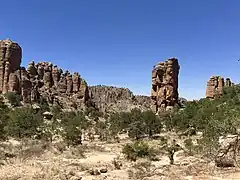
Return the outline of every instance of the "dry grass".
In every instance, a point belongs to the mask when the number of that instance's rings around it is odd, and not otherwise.
[[[175,165],[170,166],[168,157],[161,152],[159,152],[159,161],[150,161],[146,159],[141,159],[134,163],[126,160],[121,152],[123,145],[130,140],[114,144],[113,143],[95,142],[86,142],[81,146],[73,147],[69,148],[62,142],[50,144],[45,142],[28,140],[18,142],[17,141],[0,143],[0,159],[3,163],[0,162],[0,180],[67,180],[74,176],[80,176],[87,180],[96,179],[104,179],[105,176],[110,180],[144,179],[159,180],[182,180],[186,179],[207,180],[219,178],[222,179],[235,176],[240,179],[239,168],[225,170],[223,169],[216,168],[212,162],[208,162],[197,157],[191,156],[187,156],[183,153],[179,153],[175,158]],[[94,168],[99,169],[107,167],[108,173],[97,176],[91,176],[88,171]],[[152,140],[148,143],[157,149],[159,146],[159,140]]]

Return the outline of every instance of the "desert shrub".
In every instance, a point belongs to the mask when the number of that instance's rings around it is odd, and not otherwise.
[[[228,134],[236,134],[238,129],[240,128],[240,86],[236,85],[238,86],[227,87],[223,89],[223,94],[215,97],[216,98],[212,100],[205,98],[201,99],[197,101],[192,101],[185,103],[185,108],[179,111],[171,113],[164,119],[164,123],[169,129],[173,129],[177,131],[185,131],[190,128],[194,128],[195,130],[203,133],[203,138],[201,139],[201,143],[196,147],[200,153],[201,149],[204,154],[211,154],[215,152],[217,148],[217,144],[219,137]]]
[[[142,141],[137,141],[131,144],[127,144],[123,147],[122,152],[126,157],[128,159],[132,161],[136,161],[138,157],[139,158],[143,158],[146,157],[151,158],[155,156],[153,149],[149,147],[149,146],[146,142]]]
[[[144,131],[146,135],[147,133],[149,137],[151,137],[155,134],[160,133],[162,128],[162,123],[160,117],[155,115],[156,114],[151,111],[144,111],[146,112],[142,112],[144,127]]]
[[[110,139],[109,135],[108,126],[106,122],[99,120],[97,121],[95,127],[96,125],[95,131],[98,136],[99,134],[99,138],[101,141],[108,140],[109,137]]]
[[[134,108],[136,109],[133,109],[129,112],[114,113],[110,115],[110,117],[108,121],[110,134],[113,136],[115,136],[120,133],[124,132],[128,132],[129,137],[137,140],[141,138],[145,135],[147,135],[150,137],[160,132],[162,128],[162,119],[158,117],[151,111],[144,111],[142,112],[141,110]]]
[[[193,155],[194,147],[194,143],[193,145],[192,139],[188,138],[189,139],[184,140],[184,144],[186,149],[188,150],[188,154],[191,155]]]
[[[41,109],[41,111],[45,112],[46,111],[50,111],[49,105],[46,99],[42,97],[39,99],[39,105]]]
[[[63,137],[66,142],[68,145],[68,146],[72,145],[74,146],[78,145],[82,143],[82,138],[81,140],[82,134],[82,129],[84,129],[86,128],[86,124],[87,120],[85,118],[84,114],[79,112],[77,114],[73,113],[66,113],[64,119],[62,120],[63,124],[64,132]]]
[[[18,94],[14,92],[9,92],[5,94],[5,96],[11,104],[11,105],[15,106],[19,106],[20,104],[20,98],[19,94]]]
[[[6,137],[6,133],[5,128],[7,125],[9,118],[9,114],[7,113],[11,110],[3,103],[3,99],[1,97],[0,100],[0,140],[3,139],[3,141]]]
[[[128,170],[128,175],[130,179],[140,180],[147,179],[150,177],[157,175],[158,175],[158,174],[159,173],[154,172],[158,169],[154,166],[156,165],[153,165],[151,161],[147,160],[139,162],[138,162],[134,164],[131,168],[131,169]],[[159,174],[160,175],[162,175],[163,174]]]
[[[86,108],[85,111],[85,115],[89,116],[94,119],[98,118],[99,117],[103,117],[103,113],[99,111],[99,110],[92,106],[90,106]]]
[[[6,126],[5,125],[5,129],[8,135],[19,138],[26,137],[31,137],[37,133],[37,128],[41,125],[42,121],[43,118],[41,114],[35,114],[32,108],[30,107],[23,107],[21,108],[16,108],[15,110],[9,111],[8,116],[9,114],[9,119]]]

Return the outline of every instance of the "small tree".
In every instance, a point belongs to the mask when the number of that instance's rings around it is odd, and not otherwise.
[[[18,108],[9,112],[9,119],[6,127],[5,128],[6,131],[8,135],[15,137],[21,138],[24,137],[30,137],[36,134],[37,132],[37,128],[41,125],[43,117],[42,116],[38,114],[34,114],[34,112],[32,108],[28,107],[21,107],[23,108]]]
[[[130,123],[128,127],[128,133],[129,137],[134,138],[137,140],[141,138],[142,135],[144,135],[145,127],[143,116],[142,112],[138,109],[133,109],[130,113]]]
[[[19,94],[18,94],[14,92],[9,92],[5,94],[5,96],[11,104],[11,105],[15,106],[19,106],[20,104],[20,98]]]
[[[8,114],[9,110],[7,106],[5,105],[4,104],[1,100],[0,102],[0,139],[5,139],[6,135],[5,127],[6,127],[9,120],[9,116]]]
[[[132,161],[136,161],[138,157],[139,158],[143,158],[145,157],[152,158],[154,156],[155,156],[153,149],[149,147],[149,145],[145,142],[141,141],[137,141],[132,144],[127,144],[123,147],[122,152],[124,155],[125,153],[126,158]]]
[[[157,116],[151,111],[146,111],[144,112],[143,113],[143,117],[145,126],[144,130],[145,128],[145,133],[148,134],[149,137],[151,137],[154,135],[152,134],[160,133],[160,132],[162,128],[162,126],[160,118]]]
[[[84,114],[80,113],[78,113],[78,114],[71,118],[65,119],[64,122],[64,127],[63,125],[64,130],[64,134],[63,136],[65,141],[67,142],[68,146],[72,145],[75,146],[83,143],[81,138],[82,134],[82,129],[85,129],[86,121]]]

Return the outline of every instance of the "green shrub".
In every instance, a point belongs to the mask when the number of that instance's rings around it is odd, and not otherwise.
[[[37,133],[37,128],[41,125],[43,118],[44,117],[40,114],[35,114],[32,108],[30,107],[24,107],[20,108],[16,108],[15,110],[9,111],[8,116],[9,114],[9,119],[6,126],[5,125],[5,129],[8,135],[15,137],[21,138],[24,137],[31,137]]]
[[[82,144],[82,138],[81,140],[82,134],[82,129],[86,129],[86,124],[87,120],[85,118],[84,114],[79,112],[79,113],[76,114],[72,113],[66,113],[64,118],[62,121],[63,123],[64,133],[63,135],[64,139],[68,145],[68,146],[72,145],[75,146],[81,144]]]
[[[11,104],[11,105],[15,106],[19,106],[20,104],[20,98],[19,94],[18,94],[14,92],[9,92],[5,94],[5,96]]]
[[[7,113],[11,110],[4,104],[3,100],[4,99],[0,97],[0,140],[3,139],[3,141],[6,137],[6,133],[5,128],[7,125],[9,118],[9,114]]]
[[[135,143],[131,144],[127,144],[123,147],[122,152],[124,155],[125,153],[126,158],[132,161],[136,161],[138,157],[139,158],[143,158],[146,157],[151,158],[155,156],[155,155],[152,148],[150,148],[148,144],[146,142],[140,141],[136,141]]]

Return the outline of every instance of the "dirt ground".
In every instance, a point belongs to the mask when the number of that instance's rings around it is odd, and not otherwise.
[[[184,153],[180,151],[175,156],[175,161],[174,165],[169,165],[169,158],[165,155],[159,155],[158,161],[150,161],[145,159],[141,159],[134,162],[127,161],[121,152],[122,148],[129,140],[125,139],[118,143],[109,143],[96,141],[92,142],[84,142],[81,147],[73,148],[67,148],[61,147],[61,143],[55,145],[55,146],[44,148],[44,145],[37,142],[33,143],[20,142],[13,140],[6,142],[0,144],[0,151],[7,153],[8,158],[1,160],[0,158],[0,180],[73,180],[125,180],[132,179],[155,180],[240,180],[240,172],[238,168],[224,169],[216,168],[213,162],[207,162],[203,159],[197,157],[184,155]],[[103,171],[105,168],[105,171],[97,175],[91,175],[90,170],[95,171],[93,170]],[[120,169],[117,169],[114,165],[114,161],[120,162],[122,165]],[[148,141],[151,144],[157,143],[157,140]]]

